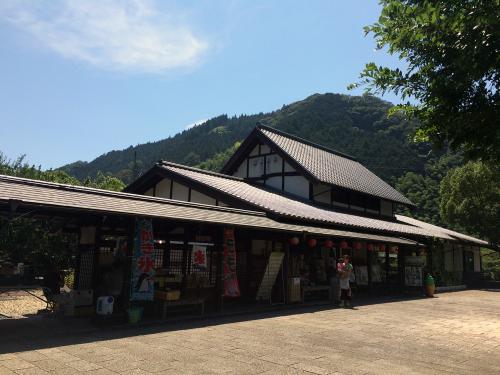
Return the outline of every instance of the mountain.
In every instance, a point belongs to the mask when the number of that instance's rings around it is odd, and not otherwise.
[[[420,151],[406,139],[415,126],[398,116],[386,117],[391,104],[372,96],[351,96],[336,94],[315,94],[301,101],[293,103],[273,112],[231,117],[223,115],[210,119],[202,124],[160,141],[143,144],[125,149],[112,151],[102,155],[90,162],[78,161],[59,168],[80,179],[90,176],[94,176],[100,171],[116,176],[127,182],[146,170],[158,160],[163,159],[187,165],[216,169],[220,167],[230,154],[229,150],[238,142],[244,139],[258,122],[271,126],[356,157],[381,177],[393,183],[397,177],[408,171],[422,172],[426,160],[418,156]]]
[[[217,171],[234,152],[241,142],[259,122],[355,157],[368,168],[395,187],[419,207],[416,211],[404,213],[434,224],[442,225],[439,212],[439,183],[449,169],[462,164],[462,159],[459,155],[436,151],[426,144],[417,145],[409,140],[416,124],[397,115],[387,116],[392,104],[370,95],[354,96],[335,94],[315,94],[303,100],[287,105],[273,112],[231,117],[221,115],[166,139],[104,154],[90,162],[78,161],[60,168],[80,180],[95,176],[100,172],[114,176],[128,183],[152,166],[155,162],[161,159]]]

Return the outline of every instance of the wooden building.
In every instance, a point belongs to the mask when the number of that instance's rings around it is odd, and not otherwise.
[[[163,309],[197,302],[215,309],[243,304],[268,303],[296,303],[310,299],[335,299],[335,264],[342,254],[350,254],[354,266],[353,283],[357,293],[392,293],[408,289],[419,290],[424,272],[438,273],[440,283],[463,283],[471,275],[481,271],[480,246],[488,246],[487,242],[395,213],[399,205],[414,207],[413,203],[353,158],[268,127],[257,126],[219,173],[211,172],[164,161],[160,161],[121,193],[0,176],[0,209],[3,215],[51,216],[60,221],[61,229],[78,233],[79,251],[75,288],[93,291],[94,302],[99,295],[106,295],[104,275],[111,274],[118,261],[125,270],[120,296],[122,308],[128,306],[138,280],[150,278],[155,290],[151,303],[162,305]],[[153,232],[145,239],[151,243],[144,248],[148,259],[137,258],[137,249],[143,247],[135,228],[145,218]],[[134,280],[135,261],[152,272]]]

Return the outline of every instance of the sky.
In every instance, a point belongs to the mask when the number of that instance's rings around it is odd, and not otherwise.
[[[363,27],[376,21],[381,10],[377,0],[330,1],[216,0],[120,0],[39,0],[1,0],[0,7],[0,150],[11,159],[26,154],[28,161],[45,169],[54,168],[79,160],[89,161],[106,152],[169,137],[204,120],[223,114],[236,115],[271,111],[315,93],[331,92],[358,95],[361,91],[347,91],[347,85],[356,81],[365,63],[370,61],[389,66],[400,66],[397,58],[376,50],[372,36],[364,37]],[[386,101],[398,102],[395,96],[385,96]]]

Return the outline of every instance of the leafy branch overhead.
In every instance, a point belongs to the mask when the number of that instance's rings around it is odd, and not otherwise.
[[[495,162],[500,161],[500,134],[499,129],[500,107],[500,5],[498,0],[474,0],[468,1],[448,0],[432,1],[410,0],[381,0],[383,8],[377,23],[365,27],[365,33],[373,35],[378,49],[386,49],[390,54],[398,56],[406,65],[403,69],[378,66],[372,61],[366,65],[360,76],[360,81],[349,86],[349,88],[364,87],[367,92],[381,94],[392,92],[402,97],[405,103],[395,107],[392,111],[400,111],[421,121],[414,140],[431,142],[440,147],[450,145],[452,149],[462,151],[467,158]]]

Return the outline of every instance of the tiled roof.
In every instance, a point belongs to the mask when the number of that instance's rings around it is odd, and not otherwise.
[[[356,191],[392,201],[408,205],[414,205],[411,201],[369,170],[359,162],[348,156],[311,143],[294,136],[267,127],[259,126],[258,131],[291,158],[312,176],[317,180],[321,182]]]
[[[482,240],[454,231],[431,224],[409,217],[401,215],[396,215],[396,219],[401,222],[407,224],[413,225],[426,230],[432,232],[443,234],[456,238],[462,241],[473,243],[477,245],[484,246],[489,246],[489,242]]]
[[[159,166],[171,172],[202,184],[219,192],[223,193],[255,207],[281,216],[312,222],[339,225],[367,230],[395,233],[399,235],[411,235],[431,237],[440,237],[446,239],[454,239],[444,233],[436,233],[411,225],[337,212],[321,208],[299,201],[292,199],[266,188],[253,185],[239,178],[211,172],[167,162],[162,162]]]
[[[60,184],[0,175],[0,207],[10,210],[10,202],[15,202],[30,209],[36,208],[35,213],[42,209],[49,209],[53,212],[87,212],[97,214],[116,214],[208,223],[266,230],[270,230],[350,238],[355,238],[399,244],[417,244],[413,241],[399,238],[332,229],[281,223],[267,217],[261,212],[219,207],[178,201],[135,194],[111,192],[104,190]]]

